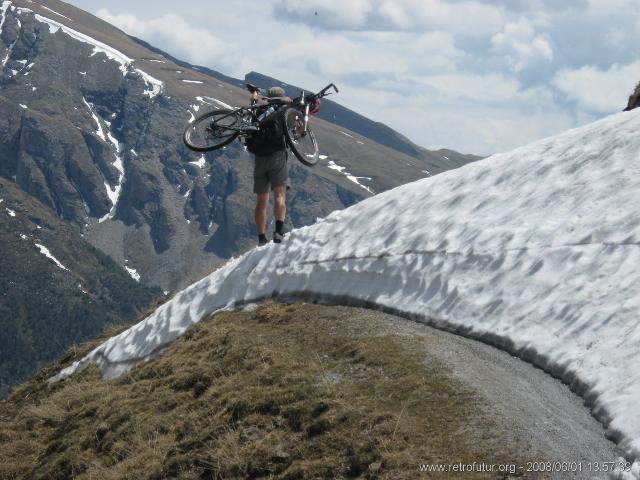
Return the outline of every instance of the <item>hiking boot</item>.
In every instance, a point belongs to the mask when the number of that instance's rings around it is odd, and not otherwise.
[[[259,235],[258,244],[259,247],[266,245],[269,241],[265,235],[263,234],[261,235]]]
[[[274,243],[281,243],[284,237],[285,233],[284,221],[278,220],[276,220],[275,225],[275,229],[274,233],[273,238]]]

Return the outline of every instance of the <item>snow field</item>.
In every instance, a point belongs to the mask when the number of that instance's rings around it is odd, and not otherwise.
[[[640,110],[614,115],[593,124],[374,196],[344,211],[335,212],[316,224],[291,232],[285,243],[254,249],[181,292],[139,324],[104,343],[80,361],[53,378],[60,379],[95,361],[107,379],[117,376],[149,358],[199,320],[213,312],[274,296],[291,296],[378,307],[500,345],[574,385],[631,459],[640,457],[640,417],[637,412],[640,396],[640,323],[637,316],[640,309],[640,214],[635,207],[640,193]],[[640,478],[639,462],[623,478]]]

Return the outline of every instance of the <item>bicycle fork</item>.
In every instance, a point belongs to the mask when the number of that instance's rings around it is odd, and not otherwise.
[[[300,104],[304,104],[305,106],[304,110],[303,127],[302,136],[306,135],[309,116],[309,103],[305,104],[304,96],[304,91],[301,91],[300,100]]]
[[[304,134],[308,133],[307,132],[307,128],[309,117],[309,104],[307,104],[305,105],[304,118]]]

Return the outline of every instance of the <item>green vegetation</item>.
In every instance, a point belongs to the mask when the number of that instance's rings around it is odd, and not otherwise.
[[[39,368],[62,354],[69,346],[92,339],[107,326],[132,322],[161,295],[160,290],[137,283],[109,257],[86,242],[76,228],[61,221],[51,210],[10,183],[0,178],[0,198],[4,199],[2,207],[11,206],[16,216],[9,216],[0,208],[0,250],[3,254],[0,278],[0,398],[4,398],[15,384],[25,380]],[[45,245],[68,270],[63,270],[38,250],[36,243]]]
[[[500,429],[482,412],[486,410],[474,392],[453,379],[448,369],[428,353],[428,341],[377,332],[365,322],[352,322],[349,309],[300,304],[294,305],[265,304],[254,311],[223,313],[196,325],[152,361],[137,367],[129,374],[113,381],[102,381],[95,365],[59,384],[47,387],[45,379],[93,347],[97,341],[81,350],[76,349],[17,390],[8,401],[0,403],[0,479],[99,479],[346,478],[430,478],[418,471],[419,464],[465,462],[512,463],[522,459],[517,446],[504,441]],[[464,478],[508,478],[501,477],[466,474]]]

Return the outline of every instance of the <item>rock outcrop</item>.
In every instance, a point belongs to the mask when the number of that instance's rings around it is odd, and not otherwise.
[[[636,87],[634,91],[630,96],[628,100],[628,103],[624,111],[628,111],[638,107],[640,107],[640,82],[639,82]]]

